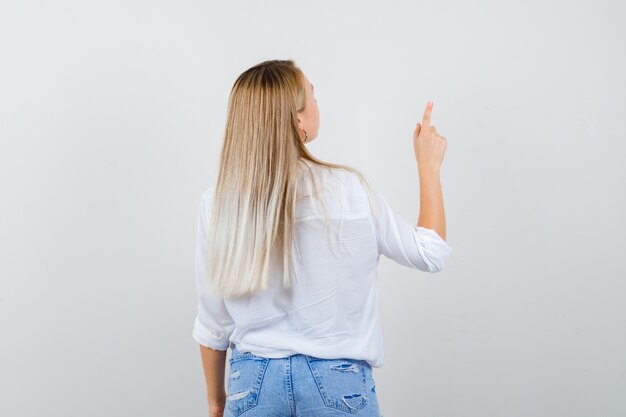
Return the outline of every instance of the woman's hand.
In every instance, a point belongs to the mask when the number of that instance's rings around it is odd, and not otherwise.
[[[447,145],[447,140],[442,136],[437,133],[435,127],[431,125],[431,117],[433,102],[428,102],[423,116],[421,125],[418,123],[413,135],[413,140],[415,155],[419,170],[426,169],[424,170],[439,172],[440,167],[442,162]]]
[[[225,405],[224,403],[219,404],[210,405],[209,407],[209,417],[223,417]]]

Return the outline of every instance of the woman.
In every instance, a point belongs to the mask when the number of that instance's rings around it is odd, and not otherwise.
[[[202,194],[199,211],[196,257],[196,279],[198,294],[198,310],[192,336],[200,345],[211,416],[315,416],[347,415],[380,416],[372,368],[383,366],[383,341],[378,315],[377,265],[380,253],[408,267],[433,273],[442,270],[451,250],[445,241],[445,220],[439,172],[447,142],[430,123],[432,103],[428,103],[421,123],[414,130],[413,141],[420,179],[420,213],[416,226],[393,212],[386,199],[355,168],[319,161],[305,147],[318,136],[319,112],[312,84],[292,60],[274,60],[261,63],[242,73],[232,87],[217,182]],[[226,352],[231,348],[226,390],[224,385]]]

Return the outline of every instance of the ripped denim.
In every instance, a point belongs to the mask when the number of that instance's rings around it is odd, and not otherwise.
[[[246,417],[269,416],[302,417],[324,417],[353,415],[360,417],[383,417],[380,413],[371,366],[365,360],[345,359],[326,359],[300,354],[294,355],[284,358],[267,358],[255,355],[250,352],[240,352],[233,343],[229,361],[230,369],[227,378],[227,398],[224,417],[238,417],[242,415]]]

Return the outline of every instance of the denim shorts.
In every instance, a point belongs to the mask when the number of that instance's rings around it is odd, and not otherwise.
[[[293,355],[285,358],[267,358],[255,355],[250,352],[241,353],[235,345],[231,344],[230,368],[227,380],[227,398],[223,417],[271,417],[326,417],[337,416],[382,417],[380,413],[371,366],[366,361],[346,358],[338,359],[326,359],[300,354]]]

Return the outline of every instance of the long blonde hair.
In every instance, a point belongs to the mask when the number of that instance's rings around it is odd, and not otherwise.
[[[282,254],[283,286],[289,287],[292,262],[292,244],[295,207],[298,196],[298,173],[301,166],[307,166],[312,177],[312,171],[303,160],[328,168],[344,169],[357,175],[365,186],[372,205],[373,195],[367,179],[356,168],[322,161],[314,157],[300,139],[297,113],[304,111],[306,104],[305,80],[302,71],[290,60],[269,60],[256,65],[241,74],[232,87],[228,104],[227,121],[209,224],[209,283],[221,297],[240,297],[268,287],[268,272],[271,255],[275,250]]]

